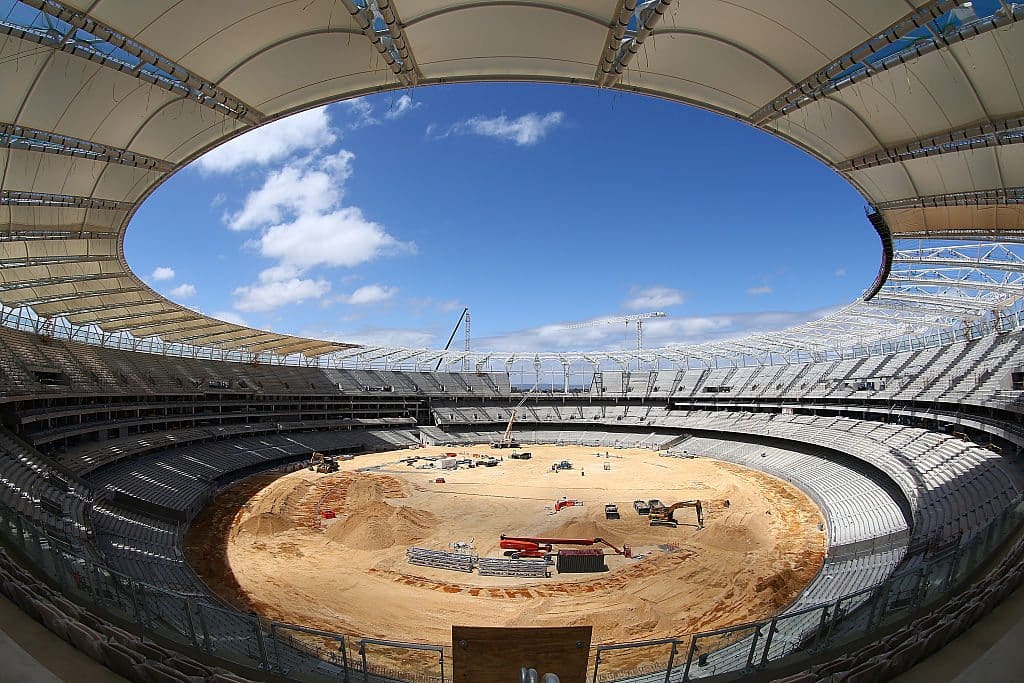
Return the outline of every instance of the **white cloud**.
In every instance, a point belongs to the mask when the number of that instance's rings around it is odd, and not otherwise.
[[[686,295],[681,291],[666,287],[657,286],[646,288],[639,288],[635,287],[631,289],[631,296],[623,304],[624,308],[646,310],[665,308],[681,304],[685,301]]]
[[[260,127],[235,138],[205,154],[196,161],[197,166],[202,174],[227,173],[248,165],[265,165],[287,157],[300,150],[318,149],[333,144],[338,138],[332,129],[326,107],[319,107],[284,118]]]
[[[374,106],[364,97],[358,97],[342,102],[352,115],[351,119],[348,123],[348,127],[354,130],[364,127],[381,123],[374,115]]]
[[[769,285],[765,284],[765,285],[749,288],[746,290],[747,294],[752,295],[765,295],[773,293],[773,288]]]
[[[235,214],[227,217],[228,227],[237,231],[263,227],[280,222],[287,217],[321,214],[334,206],[341,200],[343,183],[351,176],[354,155],[345,149],[334,154],[314,160],[303,160],[287,165],[268,174],[262,186],[248,195],[241,210]]]
[[[402,94],[392,103],[390,108],[385,115],[386,119],[393,120],[402,117],[408,112],[420,107],[421,103],[416,101],[408,94]]]
[[[330,283],[325,280],[292,277],[284,280],[263,279],[255,284],[236,288],[233,292],[236,298],[234,305],[237,310],[247,312],[272,310],[288,304],[298,304],[308,300],[318,300],[330,291]]]
[[[307,300],[323,300],[331,285],[323,278],[304,277],[307,271],[318,266],[352,268],[385,255],[416,252],[416,244],[397,240],[379,224],[367,219],[358,207],[342,205],[345,183],[352,175],[354,155],[344,149],[334,153],[290,161],[280,168],[268,172],[262,185],[247,196],[242,209],[234,215],[226,215],[223,220],[232,230],[258,230],[261,235],[247,242],[247,246],[275,262],[260,273],[258,282],[235,289],[235,308],[242,311],[264,311]],[[362,304],[393,296],[395,290],[377,285],[377,290],[362,287],[343,299]]]
[[[358,207],[345,207],[326,214],[302,215],[292,222],[270,227],[256,243],[262,256],[278,259],[282,267],[288,267],[300,271],[319,265],[353,267],[390,253],[415,253],[415,244],[401,242],[386,232],[382,226],[366,219]]]
[[[212,314],[212,317],[222,321],[239,325],[247,326],[248,324],[242,316],[232,311],[219,311]]]
[[[463,304],[456,300],[448,300],[437,303],[437,310],[440,312],[445,313],[457,310],[463,307]]]
[[[151,279],[155,281],[161,281],[173,279],[175,276],[175,271],[171,267],[159,266],[154,269],[150,276]]]
[[[437,137],[446,137],[452,134],[471,134],[511,141],[520,146],[534,145],[547,135],[549,131],[562,123],[565,115],[561,112],[552,112],[542,116],[537,113],[528,113],[512,120],[504,115],[493,117],[477,116],[452,125],[447,131]],[[433,136],[437,128],[432,124],[427,129],[427,136]]]
[[[644,348],[700,343],[739,337],[757,333],[778,330],[822,317],[835,311],[834,307],[810,311],[793,311],[750,313],[716,314],[702,316],[672,317],[647,320],[644,325]],[[479,337],[474,342],[474,349],[480,351],[506,351],[524,348],[541,351],[588,350],[602,351],[635,350],[635,328],[632,324],[627,330],[620,324],[607,324],[567,330],[564,324],[552,324],[489,337]]]
[[[845,277],[847,274],[847,269],[843,267],[842,267],[835,269],[835,277]]]
[[[345,302],[352,305],[365,305],[379,303],[386,301],[394,297],[398,293],[398,288],[384,286],[377,284],[370,284],[358,288],[350,295],[344,298]]]
[[[171,297],[178,299],[188,298],[196,295],[197,291],[196,287],[189,283],[184,283],[172,289],[171,289],[169,293]]]

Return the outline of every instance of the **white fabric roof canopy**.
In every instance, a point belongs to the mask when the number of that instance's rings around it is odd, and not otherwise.
[[[633,0],[371,0],[146,0],[6,0],[11,9],[0,28],[0,303],[31,306],[41,315],[195,344],[276,353],[324,354],[353,346],[265,333],[211,319],[162,298],[130,271],[123,255],[123,238],[135,208],[170,173],[222,141],[269,120],[323,103],[398,87],[473,80],[524,80],[572,83],[640,92],[706,108],[750,123],[800,146],[845,176],[881,214],[894,236],[926,232],[936,235],[983,231],[994,236],[1024,230],[1024,99],[1019,81],[1024,70],[1024,7],[1007,2],[993,16],[976,18],[955,0],[722,0],[637,2]],[[889,48],[910,30],[916,38],[899,51]],[[937,16],[949,29],[935,30]]]

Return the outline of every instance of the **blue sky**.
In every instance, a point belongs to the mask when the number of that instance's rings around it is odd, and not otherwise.
[[[736,121],[678,104],[602,90],[535,84],[475,84],[425,88],[363,98],[300,114],[252,132],[217,149],[169,179],[142,206],[128,231],[125,248],[130,266],[160,292],[203,313],[275,331],[360,342],[419,347],[442,346],[464,305],[473,313],[474,348],[556,350],[630,348],[635,339],[617,324],[566,331],[561,324],[635,312],[663,309],[669,316],[644,327],[649,346],[720,338],[797,323],[854,299],[872,280],[879,264],[879,242],[865,217],[863,199],[851,186],[802,151]]]

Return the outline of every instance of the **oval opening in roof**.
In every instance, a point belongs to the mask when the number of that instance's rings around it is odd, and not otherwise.
[[[802,151],[759,130],[695,108],[641,96],[565,86],[528,84],[474,84],[396,91],[309,110],[258,128],[211,150],[158,189],[139,209],[126,239],[126,254],[133,269],[164,295],[220,319],[295,335],[404,347],[442,347],[465,306],[473,311],[474,350],[631,349],[636,335],[624,325],[568,326],[581,322],[645,312],[667,313],[647,323],[645,347],[697,342],[797,324],[858,296],[878,269],[878,241],[863,213],[863,199],[842,178]]]

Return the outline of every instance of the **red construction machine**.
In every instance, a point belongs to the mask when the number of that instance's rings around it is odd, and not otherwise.
[[[555,502],[554,506],[554,510],[556,513],[567,507],[574,507],[583,505],[583,501],[572,499],[568,499],[563,497],[563,498]]]
[[[501,534],[500,546],[508,557],[517,558],[527,557],[532,558],[544,558],[553,553],[555,545],[589,546],[602,545],[609,547],[617,555],[621,555],[627,558],[631,557],[631,547],[625,544],[621,549],[601,538],[559,538],[537,537],[515,537]]]

